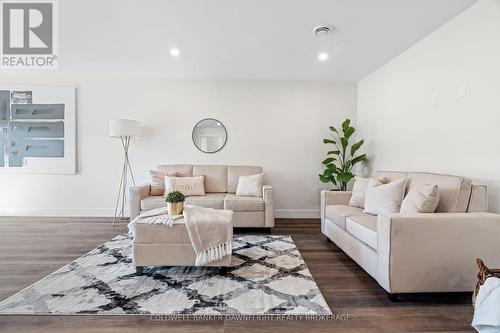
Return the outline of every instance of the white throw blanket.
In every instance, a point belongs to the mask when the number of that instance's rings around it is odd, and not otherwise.
[[[194,250],[197,255],[195,265],[200,266],[212,262],[220,260],[224,257],[232,254],[232,223],[233,211],[227,210],[219,210],[208,208],[204,208],[191,205],[186,205],[184,209],[184,218],[191,242]]]
[[[488,277],[481,287],[476,298],[474,315],[472,325],[478,332],[487,333],[500,332],[500,278],[492,277]]]
[[[163,207],[155,209],[141,214],[128,224],[129,233],[134,235],[134,223],[162,224],[170,227],[183,217],[194,250],[197,256],[195,263],[196,266],[201,266],[211,262],[217,261],[232,253],[232,220],[233,212],[228,210],[219,210],[208,208],[204,208],[191,205],[185,205],[184,211],[184,215],[168,215],[168,209]]]
[[[165,206],[160,208],[154,209],[143,213],[138,216],[127,225],[130,234],[134,235],[134,229],[133,227],[135,223],[143,222],[149,224],[162,224],[172,227],[175,221],[181,219],[184,215],[168,215],[168,210]]]

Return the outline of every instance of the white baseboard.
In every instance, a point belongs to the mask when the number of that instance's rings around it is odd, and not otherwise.
[[[112,217],[114,214],[114,208],[61,208],[59,209],[0,209],[0,216],[38,216],[45,217],[49,216],[60,217]],[[279,209],[275,209],[275,218],[319,218],[320,214],[319,210],[301,210]],[[129,216],[128,208],[125,211],[125,216]]]
[[[113,217],[114,213],[114,208],[58,208],[54,209],[50,209],[0,209],[0,216],[26,216],[55,217]],[[125,211],[125,216],[129,216],[128,208]]]
[[[278,218],[289,218],[293,219],[306,218],[320,218],[320,211],[315,209],[305,210],[300,210],[280,209],[276,209],[275,212],[275,217]]]

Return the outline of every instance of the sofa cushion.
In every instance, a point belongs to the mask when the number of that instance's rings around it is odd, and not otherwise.
[[[228,210],[232,210],[236,212],[259,212],[264,211],[264,201],[262,197],[242,196],[238,196],[234,194],[226,194],[224,201],[224,209]]]
[[[262,167],[256,166],[227,166],[227,193],[236,193],[238,182],[240,176],[246,176],[251,175],[258,174],[262,173]]]
[[[186,196],[201,196],[206,194],[204,184],[204,176],[182,177],[175,177],[165,176],[165,195],[171,192],[175,191],[179,191]]]
[[[472,184],[471,194],[468,207],[466,212],[487,212],[487,189],[486,185],[478,184]]]
[[[363,216],[353,216],[347,217],[346,222],[346,231],[350,234],[357,239],[370,247],[375,250],[377,250],[377,216],[371,215],[367,215]]]
[[[326,218],[335,224],[339,227],[344,230],[346,229],[345,222],[346,224],[346,217],[350,216],[361,215],[366,215],[361,208],[345,205],[330,205],[326,207],[325,216]]]
[[[368,185],[369,179],[370,178],[365,178],[357,176],[355,178],[355,182],[353,186],[352,193],[349,203],[350,206],[358,207],[360,208],[364,208],[366,191]]]
[[[388,215],[394,213],[399,213],[402,200],[403,200],[405,189],[405,178],[398,179],[386,184],[384,184],[376,178],[371,177],[368,184],[365,197],[365,205],[364,212],[376,215]]]
[[[166,205],[165,198],[162,196],[148,196],[141,200],[141,211],[145,211],[154,209],[167,206]]]
[[[221,165],[193,165],[193,176],[205,176],[205,191],[209,193],[223,193],[227,192],[227,166]]]
[[[184,165],[178,164],[180,165],[157,165],[156,170],[164,172],[173,173],[177,173],[177,176],[182,177],[189,177],[193,176],[193,166],[191,165]]]
[[[185,203],[199,206],[209,208],[220,209],[224,209],[224,200],[225,194],[221,193],[210,193],[204,196],[194,196],[186,197]],[[150,196],[141,200],[141,211],[145,211],[166,206],[165,198],[160,196]]]
[[[436,212],[455,212],[459,213],[466,212],[470,197],[471,191],[471,184],[470,180],[459,176],[436,174],[428,173],[412,172],[408,174],[407,183],[407,192],[414,187],[429,184],[436,184],[439,189],[439,193],[440,197]]]
[[[177,172],[167,172],[154,170],[150,170],[151,181],[150,194],[150,195],[155,196],[163,196],[165,191],[165,176],[170,176],[174,177],[177,176]]]
[[[436,209],[439,202],[439,189],[437,185],[433,185],[429,184],[429,185],[414,186],[411,188],[401,204],[401,213],[407,213],[411,214],[416,213],[434,213]]]
[[[208,193],[204,196],[194,196],[186,197],[185,203],[202,207],[209,208],[220,209],[224,209],[224,203],[225,193]]]
[[[263,194],[262,189],[264,181],[264,174],[256,174],[254,175],[244,176],[240,176],[239,179],[237,188],[236,193],[237,196],[247,196],[262,197]]]

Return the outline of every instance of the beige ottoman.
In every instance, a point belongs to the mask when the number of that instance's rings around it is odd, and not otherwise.
[[[133,256],[133,261],[138,274],[142,274],[143,266],[195,266],[196,254],[192,246],[185,223],[183,218],[175,221],[173,226],[170,227],[162,224],[152,224],[137,222],[134,225]],[[229,255],[218,261],[207,264],[206,266],[225,267],[230,266],[231,260],[231,256]],[[232,234],[232,225],[231,228],[231,236]]]

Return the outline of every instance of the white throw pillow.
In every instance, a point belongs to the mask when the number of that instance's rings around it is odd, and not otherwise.
[[[365,205],[364,212],[367,213],[377,215],[387,215],[400,212],[401,203],[403,199],[406,181],[406,177],[384,184],[379,180],[375,178],[370,178],[367,188],[365,198]]]
[[[238,182],[236,193],[237,196],[249,196],[262,197],[262,189],[264,178],[264,174],[256,174],[254,175],[244,176],[240,176]]]
[[[165,176],[177,176],[177,172],[167,172],[154,170],[150,170],[151,182],[150,187],[151,185],[150,194],[150,195],[155,196],[160,196],[164,195],[165,189]]]
[[[201,196],[205,195],[204,180],[204,176],[186,177],[173,177],[165,176],[165,196],[169,193],[173,191],[179,191],[186,196],[193,196],[197,195]]]
[[[364,208],[365,202],[365,197],[367,186],[368,186],[369,178],[365,178],[357,176],[355,178],[355,182],[353,186],[352,193],[349,203],[350,206],[358,207],[360,208]]]
[[[438,205],[439,201],[439,190],[437,185],[425,185],[412,187],[404,199],[401,205],[401,213],[434,213]]]

